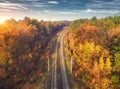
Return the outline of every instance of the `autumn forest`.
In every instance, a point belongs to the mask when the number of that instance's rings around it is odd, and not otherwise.
[[[26,17],[22,20],[17,21],[14,19],[8,20],[1,24],[0,25],[0,89],[46,89],[50,86],[51,76],[50,74],[52,70],[53,52],[54,54],[55,45],[57,42],[57,38],[59,34],[63,30],[67,30],[65,37],[64,35],[64,40],[63,44],[64,46],[63,50],[64,52],[64,56],[70,88],[71,89],[120,89],[120,16],[110,16],[103,18],[98,18],[94,16],[90,19],[86,19],[82,18],[74,21],[42,21],[44,20],[38,21],[37,19],[33,19]],[[72,64],[70,63],[72,59]],[[48,71],[48,67],[50,67],[49,69]]]

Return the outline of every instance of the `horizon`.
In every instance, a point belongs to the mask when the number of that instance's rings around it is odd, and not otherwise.
[[[62,21],[66,20],[67,21],[71,21],[82,18],[86,18],[89,19],[95,16],[98,18],[103,18],[109,16],[119,16],[120,14],[119,5],[120,7],[120,1],[118,0],[84,0],[78,1],[80,0],[73,0],[75,1],[69,0],[0,0],[0,23],[2,23],[7,20],[12,18],[16,20],[18,20],[22,19],[27,16],[28,17],[33,18],[38,20],[51,21]]]

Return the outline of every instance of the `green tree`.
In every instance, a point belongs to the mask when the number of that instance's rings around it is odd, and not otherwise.
[[[95,15],[92,19],[92,21],[97,21],[97,17]]]
[[[114,70],[120,73],[120,53],[118,51],[115,55],[114,62],[114,67],[113,65]]]

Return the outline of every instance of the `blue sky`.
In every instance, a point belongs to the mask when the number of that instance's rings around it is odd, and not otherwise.
[[[98,17],[99,18],[109,16],[120,15],[120,0],[0,0],[0,22],[2,22],[7,19],[13,18],[17,19],[21,19],[25,17],[26,16],[33,18],[35,18],[39,20],[72,20],[82,18],[90,18],[94,16]]]

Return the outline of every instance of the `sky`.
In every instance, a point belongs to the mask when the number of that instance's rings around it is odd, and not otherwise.
[[[27,16],[27,17],[34,18],[40,20],[50,20],[54,21],[63,20],[69,20],[69,21],[81,18],[93,18],[91,17],[95,16],[99,18],[102,18],[107,16],[111,16],[120,15],[120,0],[0,0],[0,23],[4,22],[4,20],[8,19],[13,18],[17,20],[22,19]]]

